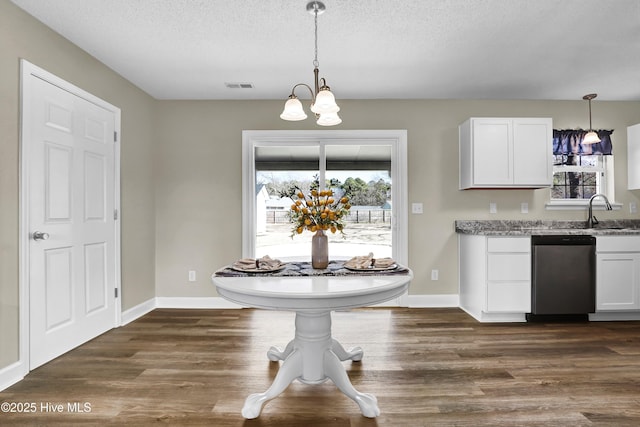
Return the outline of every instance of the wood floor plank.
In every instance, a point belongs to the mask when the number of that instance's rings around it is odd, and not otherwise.
[[[333,335],[346,346],[357,345],[364,347],[364,361],[343,363],[354,386],[360,391],[376,395],[382,414],[374,420],[362,417],[356,404],[338,391],[330,381],[314,386],[294,382],[279,396],[266,404],[259,419],[245,421],[239,413],[248,394],[268,389],[281,364],[267,361],[266,352],[271,345],[284,346],[293,336],[294,313],[257,310],[156,310],[124,327],[113,330],[31,372],[24,380],[0,393],[0,403],[35,403],[34,413],[0,412],[0,425],[33,426],[101,425],[260,426],[326,426],[330,427],[415,426],[640,426],[640,322],[480,324],[459,309],[401,309],[375,308],[333,313]],[[77,411],[86,402],[91,411]],[[61,405],[61,412],[51,411]]]

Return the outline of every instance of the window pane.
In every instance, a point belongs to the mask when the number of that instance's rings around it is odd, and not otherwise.
[[[594,172],[555,172],[553,178],[553,185],[551,195],[552,199],[587,199],[598,192],[598,181],[597,179],[598,173]]]
[[[306,230],[292,237],[293,227],[288,216],[293,200],[286,196],[291,193],[293,188],[299,188],[307,195],[317,184],[324,165],[325,188],[330,187],[340,196],[347,191],[352,207],[344,231],[346,238],[341,234],[328,232],[330,244],[329,249],[329,258],[348,258],[373,252],[375,257],[392,257],[391,201],[391,145],[341,144],[324,146],[325,159],[320,158],[320,146],[274,146],[256,148],[256,205],[257,225],[255,257],[267,255],[274,258],[305,259],[310,258],[312,233]]]
[[[590,156],[581,156],[579,157],[580,161],[580,165],[584,167],[597,167],[598,165],[599,158],[602,156],[598,155],[592,155]]]
[[[327,169],[326,174],[327,181],[333,180],[339,182],[348,194],[352,205],[345,229],[346,239],[338,235],[330,236],[331,241],[330,250],[332,255],[343,257],[373,253],[375,257],[392,257],[391,205],[392,201],[391,164],[391,145],[342,145],[329,145],[325,147]]]
[[[288,257],[293,255],[310,256],[311,246],[311,233],[297,235],[292,240],[291,236],[293,226],[289,221],[288,212],[293,201],[284,195],[294,188],[298,188],[305,192],[309,191],[312,183],[319,172],[319,146],[315,145],[281,146],[274,145],[266,147],[256,147],[255,156],[256,180],[256,240],[255,257],[261,257],[267,255],[273,258],[279,258]]]
[[[563,186],[556,186],[555,184],[552,188],[551,193],[551,197],[554,199],[562,199],[566,198],[566,188]]]

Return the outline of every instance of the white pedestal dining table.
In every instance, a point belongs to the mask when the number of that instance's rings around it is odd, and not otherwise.
[[[246,398],[242,411],[243,418],[253,419],[259,416],[265,403],[282,393],[294,379],[307,384],[320,384],[329,379],[347,396],[357,403],[361,412],[365,417],[374,418],[381,413],[375,396],[357,391],[351,383],[341,360],[361,361],[364,351],[359,347],[346,349],[331,335],[331,311],[342,310],[379,304],[399,297],[406,292],[413,275],[410,269],[399,266],[394,271],[370,272],[360,272],[347,271],[332,261],[328,270],[312,270],[308,263],[297,263],[293,276],[286,271],[275,273],[239,273],[226,268],[214,273],[212,280],[220,296],[241,306],[272,310],[295,311],[295,336],[283,349],[273,346],[266,352],[269,361],[284,361],[271,385],[265,392],[251,394]]]

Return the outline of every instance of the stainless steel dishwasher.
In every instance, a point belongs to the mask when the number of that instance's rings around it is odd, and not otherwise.
[[[528,321],[588,320],[588,313],[595,313],[595,284],[596,270],[595,237],[586,235],[551,235],[537,236],[533,235],[531,239],[532,245],[532,287],[531,312],[526,317]]]

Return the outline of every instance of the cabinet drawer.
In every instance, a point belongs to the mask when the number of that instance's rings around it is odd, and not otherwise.
[[[487,252],[505,252],[530,253],[531,249],[531,241],[529,237],[487,237]]]
[[[487,281],[530,281],[531,277],[530,268],[531,270],[531,262],[529,254],[515,254],[489,253],[487,259]]]
[[[640,252],[640,236],[632,236],[596,236],[596,248],[597,252]]]
[[[498,283],[488,283],[487,294],[487,312],[516,312],[527,313],[531,311],[531,288],[529,282],[502,282]]]

